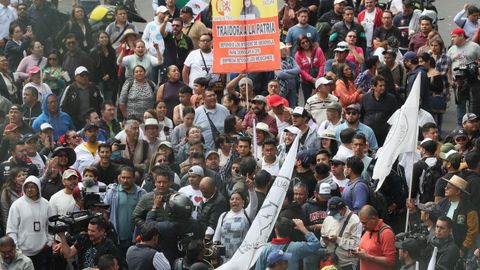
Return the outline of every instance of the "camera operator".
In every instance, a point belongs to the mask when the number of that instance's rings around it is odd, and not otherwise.
[[[184,251],[188,244],[193,239],[201,239],[202,234],[197,222],[191,217],[193,209],[193,204],[187,196],[179,193],[176,193],[169,196],[165,208],[167,215],[167,219],[162,221],[157,221],[157,211],[164,203],[167,199],[162,195],[156,195],[154,200],[152,209],[147,213],[146,224],[151,224],[155,226],[159,232],[160,236],[163,241],[159,243],[159,250],[163,252],[172,266],[175,259],[184,255]]]
[[[65,258],[68,259],[78,255],[78,264],[80,269],[91,267],[95,267],[98,263],[98,259],[105,254],[110,254],[116,257],[119,262],[117,248],[112,240],[106,237],[106,233],[108,228],[108,224],[103,217],[95,217],[90,220],[88,225],[87,234],[81,234],[79,238],[73,246],[69,246],[64,232],[59,233],[61,245],[61,250]]]
[[[452,42],[453,44],[447,52],[447,56],[452,64],[448,74],[450,84],[456,88],[456,94],[455,99],[457,106],[457,124],[462,127],[462,118],[466,111],[466,102],[470,95],[474,99],[470,99],[470,111],[478,115],[478,111],[480,107],[478,103],[479,81],[477,77],[478,75],[478,65],[469,65],[476,62],[477,62],[480,57],[480,46],[474,42],[468,41],[465,32],[462,28],[456,28],[451,32]]]
[[[415,270],[416,268],[416,263],[419,259],[420,251],[420,245],[416,239],[407,238],[407,239],[395,243],[395,247],[399,250],[399,258],[400,260],[403,264],[400,270]]]

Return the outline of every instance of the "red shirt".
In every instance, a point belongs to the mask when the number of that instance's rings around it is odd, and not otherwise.
[[[385,267],[369,260],[361,259],[360,262],[360,269],[377,270],[387,270],[392,269],[395,263],[396,255],[395,240],[395,236],[392,230],[387,228],[383,230],[380,234],[380,240],[377,239],[379,229],[384,223],[382,219],[380,219],[379,222],[373,231],[366,231],[361,238],[359,248],[365,250],[368,255],[375,256],[387,257],[389,263],[389,267]]]

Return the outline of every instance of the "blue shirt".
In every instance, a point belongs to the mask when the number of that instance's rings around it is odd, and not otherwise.
[[[338,75],[336,67],[333,66],[333,63],[337,60],[333,59],[330,59],[326,61],[324,69],[324,73],[325,75],[330,71]],[[355,72],[356,70],[357,69],[355,64],[349,61],[346,61],[346,64],[351,68],[352,72]]]
[[[310,25],[306,25],[305,27],[301,27],[297,25],[295,25],[289,29],[286,37],[285,42],[290,44],[292,45],[291,50],[291,55],[294,56],[296,52],[298,37],[303,34],[304,35],[310,40],[312,47],[314,42],[319,42],[319,37],[316,28]]]
[[[136,191],[128,192],[124,190],[122,186],[119,186],[119,198],[118,221],[118,235],[120,240],[131,240],[134,229],[133,215],[133,211],[136,206],[137,202],[137,198]]]
[[[349,209],[357,214],[364,205],[368,204],[369,198],[369,189],[367,185],[363,182],[359,182],[362,178],[358,178],[353,181],[349,182],[344,189],[342,194],[342,198],[345,202]]]
[[[366,136],[369,146],[369,150],[374,150],[378,149],[378,144],[374,133],[372,129],[368,126],[360,122],[358,122],[358,126],[355,130],[358,134],[358,132],[362,133]],[[341,131],[349,127],[347,122],[345,122],[339,125],[340,126],[335,127],[334,132],[335,130],[337,140],[340,141],[340,135]]]
[[[209,117],[220,134],[224,133],[224,121],[226,117],[230,115],[230,112],[223,105],[217,104],[214,110],[207,109],[202,105],[195,110],[194,126],[197,126],[201,128],[203,137],[205,141],[206,148],[214,149],[214,145],[211,126],[210,127],[210,122],[208,118]],[[207,116],[206,112],[208,113],[208,117]]]

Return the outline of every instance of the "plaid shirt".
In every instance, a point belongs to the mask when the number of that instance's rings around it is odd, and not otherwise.
[[[451,62],[449,61],[448,56],[444,53],[443,52],[436,60],[436,64],[435,68],[439,71],[441,75],[447,75],[448,70],[451,66]]]

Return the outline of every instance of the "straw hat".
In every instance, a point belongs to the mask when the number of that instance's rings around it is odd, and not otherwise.
[[[121,43],[125,42],[128,36],[132,36],[132,35],[136,37],[136,39],[140,39],[140,35],[131,29],[130,28],[126,30],[125,31],[123,34],[121,39],[120,40]]]
[[[467,181],[460,177],[456,175],[453,175],[449,180],[445,178],[441,178],[446,181],[452,185],[459,189],[463,192],[469,195],[470,195],[470,193],[466,191],[466,190],[468,183]]]

